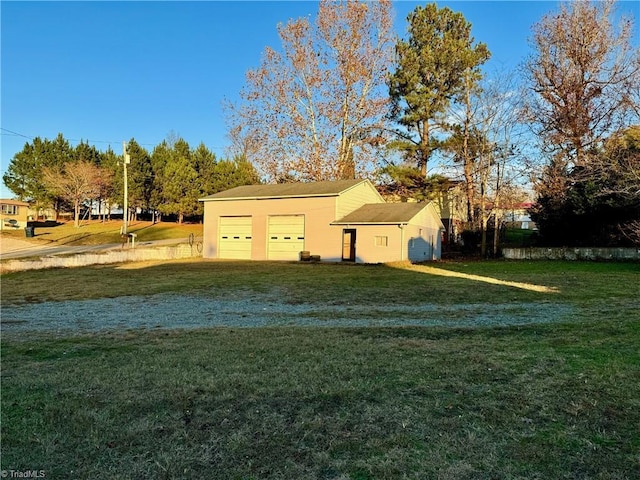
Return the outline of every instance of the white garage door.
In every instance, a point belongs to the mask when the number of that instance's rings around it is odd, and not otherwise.
[[[286,216],[270,216],[268,220],[268,259],[273,260],[298,260],[300,251],[304,251],[304,215],[288,215]]]
[[[219,230],[219,253],[218,258],[229,259],[251,259],[252,237],[252,217],[248,216],[240,217],[220,217]]]

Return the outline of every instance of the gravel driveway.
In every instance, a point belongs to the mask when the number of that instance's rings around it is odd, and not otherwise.
[[[534,323],[546,323],[564,320],[571,314],[571,307],[558,303],[531,303],[439,305],[433,304],[377,306],[308,304],[289,304],[285,302],[274,302],[273,297],[247,294],[240,298],[227,299],[171,294],[87,300],[38,303],[3,306],[1,318],[2,335],[22,337],[30,331],[63,335],[94,332],[111,332],[129,329],[185,329],[215,327],[317,326],[337,327],[390,326],[443,326],[460,327],[518,325]]]

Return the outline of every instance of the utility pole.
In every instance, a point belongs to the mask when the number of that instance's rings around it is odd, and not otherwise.
[[[128,183],[127,166],[130,162],[130,156],[127,152],[127,144],[123,140],[123,163],[124,185],[124,195],[123,218],[123,229],[122,234],[127,236],[128,230]]]

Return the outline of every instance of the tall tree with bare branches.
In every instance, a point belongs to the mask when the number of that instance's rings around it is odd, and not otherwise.
[[[443,145],[444,150],[451,156],[455,166],[461,168],[464,180],[468,215],[466,228],[481,231],[481,253],[486,256],[489,247],[487,234],[490,221],[493,220],[494,232],[493,255],[497,254],[497,232],[505,206],[510,200],[511,194],[523,180],[523,169],[522,136],[524,128],[518,121],[521,107],[514,76],[507,72],[502,72],[490,79],[484,80],[461,96],[463,105],[458,115],[454,115],[455,123],[452,134]]]
[[[560,4],[559,11],[545,15],[533,28],[533,37],[531,41],[535,53],[526,61],[525,71],[532,94],[529,99],[528,115],[548,151],[559,152],[569,166],[584,166],[589,149],[599,146],[606,137],[626,125],[630,125],[629,114],[638,114],[638,106],[634,98],[640,87],[640,50],[632,46],[632,18],[615,19],[615,0],[604,0],[595,2],[585,1],[567,2]]]
[[[532,42],[534,53],[525,66],[530,94],[528,99],[527,115],[551,160],[536,182],[537,206],[532,213],[546,242],[558,244],[577,244],[588,241],[594,244],[607,244],[617,241],[611,234],[610,224],[614,218],[608,205],[621,204],[616,198],[603,196],[613,178],[608,171],[616,164],[600,153],[608,137],[629,127],[638,120],[638,93],[640,89],[640,50],[632,45],[633,25],[631,17],[617,17],[614,0],[596,2],[582,1],[562,3],[557,12],[546,15],[534,26]],[[608,166],[604,169],[597,167],[604,160]],[[574,223],[579,217],[581,224]]]
[[[80,208],[84,202],[98,198],[100,195],[100,187],[102,174],[99,167],[90,161],[81,160],[73,162],[68,162],[60,167],[44,167],[42,173],[44,182],[48,189],[70,203],[74,206],[74,226],[79,227],[79,220]]]
[[[353,0],[338,1],[321,0],[316,22],[301,17],[277,28],[283,47],[279,50],[268,47],[264,52],[261,65],[247,73],[245,87],[241,93],[241,104],[227,106],[229,132],[234,144],[242,147],[242,151],[232,152],[254,163],[262,175],[273,181],[284,179],[310,181],[353,177],[371,169],[376,157],[376,148],[380,143],[380,132],[386,116],[388,102],[384,90],[386,72],[390,64],[393,35],[391,1],[366,2]]]

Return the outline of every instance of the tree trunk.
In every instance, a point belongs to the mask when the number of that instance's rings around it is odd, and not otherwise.
[[[473,177],[471,163],[465,160],[464,170],[465,184],[466,193],[467,215],[467,221],[472,228],[476,226],[474,207],[475,200],[474,199],[475,195],[475,191],[473,183]]]
[[[483,212],[481,216],[482,216],[482,227],[481,236],[481,255],[483,258],[486,257],[487,251],[487,234],[488,220],[488,216]]]
[[[469,71],[467,69],[465,76],[465,101],[466,113],[463,128],[463,148],[462,157],[464,164],[464,172],[466,192],[467,210],[467,220],[470,225],[474,225],[475,221],[474,209],[474,196],[473,171],[472,164],[473,160],[471,157],[469,149],[469,139],[470,135],[469,126],[472,114],[471,110],[470,83]]]
[[[421,174],[423,178],[427,178],[427,163],[430,155],[429,146],[429,124],[426,120],[423,125],[423,131],[421,137],[420,155],[419,164]]]
[[[74,226],[75,228],[79,228],[79,215],[80,205],[78,201],[76,201],[74,205]]]
[[[494,227],[493,250],[493,256],[497,258],[498,252],[499,239],[500,227],[500,222],[498,218],[497,209],[494,213]]]

